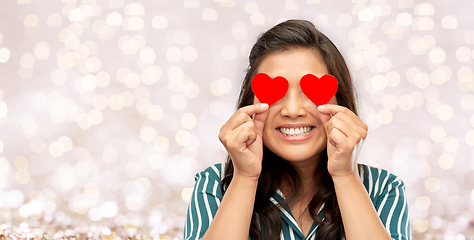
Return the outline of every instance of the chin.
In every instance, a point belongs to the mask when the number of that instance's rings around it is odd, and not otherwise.
[[[271,151],[275,154],[287,161],[292,162],[317,161],[319,160],[326,147],[325,144],[326,141],[321,141],[317,143],[311,142],[304,144],[295,144],[289,146],[285,144],[279,144],[276,142],[269,143],[264,141],[265,146]]]

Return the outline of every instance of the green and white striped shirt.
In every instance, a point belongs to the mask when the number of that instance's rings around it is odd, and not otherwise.
[[[393,239],[400,240],[407,240],[411,239],[407,204],[404,183],[396,176],[385,170],[372,167],[363,164],[360,176],[369,195],[381,220]],[[220,182],[224,175],[225,165],[223,162],[212,166],[201,172],[196,174],[194,190],[190,199],[184,231],[184,240],[200,240],[208,228],[216,213],[223,196],[220,190]],[[289,209],[281,207],[278,203],[284,199],[282,192],[278,190],[270,200],[274,204],[279,206],[281,216],[283,220],[283,225],[280,240],[315,240],[318,233],[318,225],[314,222],[308,234],[305,238],[296,221]],[[324,217],[324,204],[319,211],[318,215],[322,218]]]

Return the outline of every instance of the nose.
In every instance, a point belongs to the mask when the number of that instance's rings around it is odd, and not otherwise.
[[[289,89],[286,95],[282,100],[281,98],[282,104],[282,108],[280,112],[280,113],[283,117],[296,118],[301,117],[305,117],[307,113],[304,107],[304,98],[303,98],[301,90],[297,91]]]

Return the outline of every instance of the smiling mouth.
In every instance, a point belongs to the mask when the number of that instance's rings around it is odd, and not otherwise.
[[[312,126],[307,126],[309,127],[291,128],[284,128],[282,127],[278,128],[278,129],[282,135],[287,136],[301,136],[310,134],[314,127]]]

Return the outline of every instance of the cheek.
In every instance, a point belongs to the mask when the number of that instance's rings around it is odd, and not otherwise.
[[[260,101],[256,98],[258,97],[254,97],[253,104],[260,103]]]
[[[337,99],[336,96],[333,96],[328,102],[327,104],[331,104],[338,105]]]

